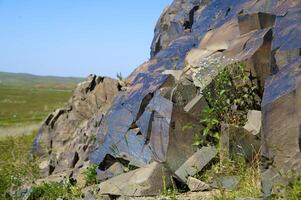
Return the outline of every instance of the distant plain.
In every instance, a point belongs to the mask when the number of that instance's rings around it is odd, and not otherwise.
[[[37,76],[26,74],[17,74],[0,72],[0,136],[11,136],[25,134],[26,132],[30,133],[37,128],[48,114],[56,109],[65,105],[72,94],[72,90],[76,87],[76,84],[82,81],[82,78],[49,77]]]

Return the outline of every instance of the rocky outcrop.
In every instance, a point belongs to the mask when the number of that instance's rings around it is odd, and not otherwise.
[[[34,152],[45,160],[41,166],[46,175],[72,170],[72,176],[78,172],[78,168],[86,161],[97,165],[105,182],[101,183],[103,194],[136,196],[151,194],[138,184],[146,184],[148,188],[156,188],[151,191],[158,191],[156,183],[149,182],[145,176],[141,183],[136,183],[135,176],[155,163],[159,166],[163,165],[168,172],[181,182],[186,182],[188,177],[200,171],[192,171],[192,164],[200,165],[200,170],[217,154],[216,150],[204,151],[205,147],[196,153],[192,145],[194,134],[203,130],[199,114],[208,103],[202,93],[206,89],[210,89],[220,71],[237,63],[245,63],[250,85],[260,88],[257,95],[258,102],[263,97],[262,110],[262,121],[257,119],[261,114],[255,111],[249,112],[247,124],[243,127],[235,127],[231,125],[223,131],[227,150],[237,152],[236,146],[243,145],[248,153],[247,158],[252,159],[259,149],[260,131],[263,145],[263,156],[272,161],[273,166],[268,169],[273,171],[284,170],[291,166],[298,171],[300,146],[299,80],[300,54],[301,45],[300,36],[300,18],[301,0],[296,0],[186,0],[175,0],[162,14],[156,26],[154,39],[151,48],[151,59],[141,65],[120,84],[115,80],[93,76],[89,77],[87,81],[79,85],[67,107],[50,114],[43,124],[35,141]],[[117,162],[139,169],[128,173],[115,176],[108,169]],[[139,192],[135,194],[127,185],[124,179],[128,179]],[[116,184],[121,181],[122,191],[118,188],[112,188],[109,184]],[[232,177],[230,182],[236,185],[238,181]],[[182,128],[189,124],[195,124],[189,129]],[[270,181],[263,181],[263,185],[272,185]],[[192,159],[197,155],[197,160]]]
[[[50,114],[43,123],[35,140],[33,147],[33,151],[36,155],[40,156],[43,161],[40,166],[43,176],[65,172],[70,175],[72,171],[77,172],[73,169],[82,167],[84,162],[88,161],[88,157],[94,148],[95,145],[96,131],[101,123],[103,117],[111,105],[119,90],[119,81],[109,78],[92,75],[87,78],[86,82],[79,83],[73,94],[65,108],[56,110],[55,112]]]

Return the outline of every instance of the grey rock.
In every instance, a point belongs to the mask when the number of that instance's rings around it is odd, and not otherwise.
[[[194,192],[201,191],[205,191],[210,189],[210,186],[207,184],[197,179],[192,177],[188,177],[187,183],[188,187],[190,190],[190,191]]]
[[[188,176],[193,176],[202,170],[217,154],[217,149],[214,147],[204,147],[199,150],[186,161],[180,168],[175,171],[175,173],[179,179],[186,183]]]
[[[229,176],[227,177],[223,177],[213,180],[214,181],[210,184],[212,187],[219,188],[223,188],[229,190],[233,190],[238,186],[239,182],[239,181],[238,177]]]

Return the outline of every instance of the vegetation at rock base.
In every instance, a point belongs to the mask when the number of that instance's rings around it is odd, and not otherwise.
[[[177,187],[176,187],[172,177],[170,177],[170,180],[172,184],[171,184],[172,186],[171,187],[167,187],[167,177],[164,175],[163,177],[162,175],[163,189],[161,193],[161,195],[166,196],[164,197],[169,197],[170,200],[178,200],[177,195],[178,191]]]
[[[68,181],[63,182],[65,183],[50,182],[46,183],[46,182],[40,185],[34,186],[31,193],[29,197],[29,200],[37,200],[35,199],[44,200],[52,200],[59,198],[68,199],[72,199],[81,197],[82,194],[79,189]]]
[[[244,64],[234,63],[226,67],[218,73],[214,80],[202,92],[207,104],[207,106],[202,110],[201,117],[201,122],[205,127],[201,133],[195,135],[194,141],[193,145],[200,147],[209,144],[218,145],[221,133],[221,124],[223,123],[241,126],[245,124],[248,110],[260,109],[260,101],[258,88],[253,84],[248,75],[249,75]],[[222,177],[231,176],[236,177],[239,181],[238,187],[233,191],[227,191],[220,187],[221,195],[215,197],[216,200],[222,200],[235,199],[238,197],[260,197],[260,164],[259,153],[256,159],[249,164],[246,160],[244,156],[237,156],[220,160],[216,160],[208,167],[197,175],[197,178],[208,183],[213,181],[215,179]]]
[[[33,140],[35,136],[35,131],[31,134],[22,136],[1,138],[0,141],[0,159],[1,157],[0,166],[0,199],[4,199],[8,198],[8,191],[15,188],[19,187],[27,183],[29,183],[33,180],[38,177],[38,169],[34,160],[30,155],[31,147]]]
[[[83,173],[85,177],[86,183],[87,185],[91,185],[96,184],[98,183],[97,176],[97,171],[96,171],[98,166],[94,164],[93,164],[87,168]]]
[[[259,160],[260,155],[258,154],[257,158],[252,162],[248,163],[243,156],[239,156],[234,158],[222,160],[214,164],[208,169],[199,173],[196,177],[201,180],[206,182],[210,182],[217,178],[223,177],[230,176],[236,177],[239,182],[238,186],[232,191],[228,191],[220,187],[221,194],[213,198],[216,200],[233,200],[239,197],[252,197],[257,198],[261,195],[260,174],[260,158]]]

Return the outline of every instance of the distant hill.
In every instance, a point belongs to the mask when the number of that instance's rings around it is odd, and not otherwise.
[[[65,89],[74,89],[76,85],[84,80],[84,78],[74,77],[67,77],[45,76],[39,76],[30,74],[20,73],[16,73],[0,72],[0,86],[7,86],[20,87],[41,88]]]

